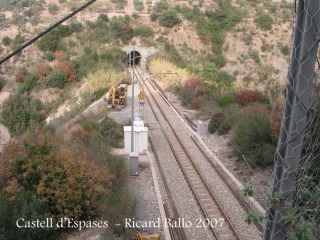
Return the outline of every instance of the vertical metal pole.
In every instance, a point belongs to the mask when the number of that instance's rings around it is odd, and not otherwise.
[[[272,200],[278,194],[281,196],[279,201],[274,201],[268,212],[263,237],[264,240],[274,239],[279,240],[286,239],[287,235],[288,227],[281,222],[281,218],[286,215],[291,208],[296,188],[298,168],[302,150],[304,134],[307,120],[307,113],[310,103],[318,44],[317,39],[318,30],[320,26],[320,8],[319,1],[311,0],[299,0],[298,6],[297,17],[295,26],[293,47],[288,75],[289,84],[287,88],[287,96],[280,135],[275,158],[275,163],[271,191]]]
[[[134,75],[135,77],[134,70],[134,66],[135,62],[134,64],[135,58],[135,48],[134,48],[132,56],[133,56],[132,59],[131,63],[132,65],[131,64],[132,70],[132,110],[131,119],[132,123],[131,128],[131,152],[134,152]]]

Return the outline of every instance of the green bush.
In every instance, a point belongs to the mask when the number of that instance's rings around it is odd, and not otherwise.
[[[219,107],[223,108],[235,103],[236,103],[236,100],[234,95],[226,95],[224,96],[223,96],[217,100],[217,102],[219,106]]]
[[[48,8],[48,12],[52,14],[56,14],[59,9],[58,5],[54,3],[49,3]]]
[[[26,78],[24,82],[19,86],[19,93],[22,94],[22,93],[30,91],[32,88],[36,86],[38,79],[35,75],[29,74]]]
[[[160,15],[158,13],[154,12],[153,11],[150,15],[150,18],[152,22],[153,22],[157,21]]]
[[[214,59],[214,61],[215,65],[219,68],[223,67],[226,63],[226,60],[223,54],[218,54]]]
[[[290,54],[290,50],[289,46],[285,45],[281,48],[281,50],[282,54],[286,55],[286,56]]]
[[[232,129],[232,140],[237,147],[236,152],[241,157],[244,153],[253,164],[262,165],[267,165],[273,162],[273,155],[275,151],[275,145],[272,141],[269,132],[269,122],[267,116],[254,115],[253,116],[241,118],[238,122]]]
[[[10,45],[12,40],[11,39],[10,37],[6,36],[2,38],[2,42],[4,46],[9,46]]]
[[[53,61],[55,58],[55,56],[53,52],[52,51],[48,51],[44,53],[43,58],[48,60],[49,61]]]
[[[261,61],[259,52],[256,50],[255,49],[252,53],[252,56],[255,62],[259,64]]]
[[[25,132],[28,128],[30,124],[31,115],[33,112],[31,108],[30,101],[30,97],[26,94],[16,94],[11,96],[4,102],[0,118],[1,116],[1,123],[7,127],[9,131],[11,136],[16,136],[20,135]],[[39,120],[39,124],[42,120],[38,118],[35,121]]]
[[[254,22],[258,24],[258,26],[264,30],[271,30],[272,28],[273,20],[270,15],[266,14],[264,14],[260,16],[255,19]]]
[[[208,127],[208,131],[212,134],[216,132],[224,122],[226,119],[226,117],[224,113],[222,112],[218,112],[214,114],[213,115],[210,120]]]
[[[136,11],[142,11],[144,9],[144,5],[143,1],[139,0],[133,0],[133,3]]]
[[[52,240],[56,239],[57,235],[54,228],[18,228],[16,224],[18,219],[23,218],[26,220],[34,220],[38,219],[41,221],[50,218],[50,214],[46,210],[43,203],[39,202],[33,195],[24,191],[18,195],[14,201],[10,201],[1,196],[0,197],[0,224],[1,228],[0,235],[0,239],[13,240],[21,239],[30,240],[38,240],[45,239]],[[23,226],[23,221],[19,221],[18,224]]]
[[[133,33],[135,36],[150,37],[154,35],[154,31],[153,30],[149,25],[143,24],[141,25],[140,25],[133,30]]]
[[[159,21],[160,25],[163,26],[172,28],[174,26],[180,23],[181,21],[181,20],[177,13],[172,9],[170,9],[160,14]]]
[[[47,82],[47,86],[50,87],[57,87],[62,89],[64,86],[66,82],[66,77],[64,73],[56,70],[53,70],[49,76],[48,75]]]
[[[38,42],[37,45],[41,51],[50,51],[54,52],[58,50],[64,50],[65,48],[61,40],[65,37],[71,36],[74,32],[79,30],[79,26],[77,24],[73,25],[61,25],[56,28],[42,37]]]
[[[205,64],[203,70],[202,77],[207,81],[211,83],[215,82],[217,80],[218,76],[218,71],[216,65],[213,63],[209,64]]]

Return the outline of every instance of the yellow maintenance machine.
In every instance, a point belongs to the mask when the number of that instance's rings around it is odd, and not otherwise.
[[[111,108],[112,106],[112,109],[121,109],[121,108],[126,106],[127,94],[127,84],[120,84],[119,86],[115,87],[111,87],[109,90],[108,103]]]

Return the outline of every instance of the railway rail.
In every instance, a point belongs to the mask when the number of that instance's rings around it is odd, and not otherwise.
[[[224,209],[215,193],[214,193],[205,179],[202,175],[200,170],[197,166],[195,162],[189,154],[174,128],[170,123],[157,101],[153,95],[151,90],[147,84],[146,86],[149,93],[147,96],[147,100],[155,116],[160,124],[168,143],[177,163],[179,166],[187,182],[189,187],[193,194],[204,217],[207,221],[207,225],[216,239],[245,239],[245,237],[241,236],[241,231],[235,227],[227,212]],[[164,95],[164,92],[158,84],[152,84],[156,81],[151,81],[152,89],[156,89],[167,104],[171,106]],[[232,193],[245,211],[249,209],[242,201],[239,196],[235,194],[230,185],[226,184],[228,188]],[[209,158],[201,148],[194,140],[195,148],[198,148],[207,160],[217,172],[219,172]],[[185,115],[186,122],[195,130],[195,124]],[[217,219],[221,219],[225,222],[224,227],[217,226]],[[174,200],[170,198],[170,205],[173,205]],[[226,182],[226,181],[222,176],[222,180]],[[160,163],[158,163],[159,167]]]

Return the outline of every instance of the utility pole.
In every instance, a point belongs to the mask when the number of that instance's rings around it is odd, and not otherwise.
[[[135,77],[134,70],[135,53],[135,46],[134,48],[131,61],[132,73],[132,105],[131,122],[132,120],[131,129],[131,152],[134,152],[134,75]]]

